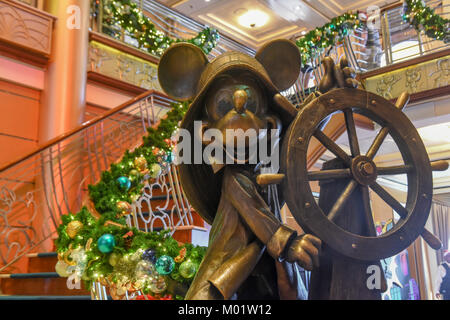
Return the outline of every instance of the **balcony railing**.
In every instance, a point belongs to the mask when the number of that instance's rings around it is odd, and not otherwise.
[[[351,47],[355,58],[354,62],[355,66],[359,72],[364,72],[406,61],[418,57],[427,55],[450,48],[450,46],[441,40],[436,40],[428,36],[422,31],[418,32],[408,21],[404,21],[402,4],[398,4],[393,7],[383,10],[378,19],[380,28],[369,32],[368,30],[356,30],[351,41]],[[447,19],[450,17],[450,4],[440,0],[425,1],[427,6],[434,10],[435,14]]]
[[[87,188],[89,184],[94,184],[98,182],[103,171],[108,170],[111,163],[118,162],[126,150],[132,150],[142,144],[142,138],[147,132],[147,128],[155,126],[160,118],[169,111],[172,101],[160,93],[149,91],[87,122],[68,133],[54,139],[33,152],[0,168],[0,273],[9,272],[22,257],[56,235],[55,229],[61,224],[61,216],[79,211],[83,205],[90,205]],[[154,227],[171,229],[173,234],[179,226],[189,226],[193,224],[190,205],[184,197],[178,181],[176,167],[168,166],[163,174],[151,184],[147,183],[143,195],[132,204],[134,215],[128,218],[128,224],[150,232]],[[151,201],[155,188],[159,190],[159,199],[172,199],[169,206],[169,201],[156,206]]]
[[[200,23],[188,17],[153,0],[134,0],[134,1],[155,26],[158,30],[163,32],[167,36],[176,39],[187,39],[192,38],[207,27],[207,26]],[[96,12],[91,12],[91,29],[94,31],[107,34],[115,34],[121,40],[129,45],[138,47],[137,42],[131,34],[127,34],[126,30],[117,29],[106,24],[104,19],[103,4],[103,0],[99,0]],[[226,51],[233,50],[244,52],[254,56],[255,51],[226,36],[221,35],[217,46],[209,54],[210,59],[215,57]]]

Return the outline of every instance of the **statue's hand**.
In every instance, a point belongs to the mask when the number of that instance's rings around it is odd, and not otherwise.
[[[346,87],[355,88],[359,86],[359,82],[354,78],[356,78],[356,74],[355,70],[348,65],[348,61],[346,57],[343,57],[340,62],[339,66],[335,66],[335,74],[336,78],[340,77],[343,81],[339,83],[338,84],[339,87]]]
[[[293,241],[288,250],[286,260],[291,263],[296,262],[302,267],[307,270],[311,270],[315,267],[319,267],[319,256],[321,245],[321,240],[318,238],[310,234],[305,234],[300,236],[299,236]]]
[[[319,91],[323,94],[335,88],[355,88],[360,85],[356,78],[356,73],[354,69],[349,66],[348,61],[346,57],[342,57],[338,65],[335,64],[332,58],[328,56],[324,58],[322,62],[324,66],[324,74],[320,82],[319,87]]]

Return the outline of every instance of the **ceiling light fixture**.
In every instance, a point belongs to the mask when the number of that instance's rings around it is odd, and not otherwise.
[[[253,28],[258,27],[264,26],[268,21],[269,20],[269,16],[265,13],[259,10],[250,10],[245,13],[241,15],[238,19],[239,24],[245,27]]]

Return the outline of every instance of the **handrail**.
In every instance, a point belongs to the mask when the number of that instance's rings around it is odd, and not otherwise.
[[[390,65],[385,66],[377,69],[372,70],[359,74],[359,79],[366,79],[378,75],[393,71],[394,70],[405,68],[410,66],[419,64],[428,61],[443,57],[450,55],[450,48],[441,51],[435,52],[430,53],[425,55],[413,58],[409,60],[403,61]]]
[[[99,182],[104,171],[110,170],[111,164],[116,163],[121,159],[125,151],[131,151],[141,146],[148,128],[157,126],[158,122],[171,107],[173,101],[164,94],[154,90],[149,90],[110,110],[47,142],[31,152],[3,166],[0,170],[0,218],[3,222],[0,232],[0,272],[14,265],[31,250],[49,250],[50,240],[64,215],[79,212],[83,206],[91,207],[88,191],[88,186]],[[162,174],[155,180],[145,182],[145,192],[131,204],[135,213],[132,221],[128,219],[127,224],[139,227],[145,226],[145,230],[159,228],[171,229],[171,233],[175,233],[179,226],[189,226],[193,224],[190,206],[179,185],[177,170],[174,165],[164,165]],[[152,200],[153,189],[167,198],[172,197],[173,202],[166,201],[163,205]]]
[[[153,90],[149,90],[114,108],[98,116],[93,119],[87,121],[75,128],[50,140],[42,145],[38,147],[34,150],[23,156],[21,156],[0,167],[0,173],[14,166],[18,163],[26,160],[48,148],[78,133],[83,130],[92,126],[102,121],[132,105],[136,103],[150,95],[155,94],[162,95],[160,96],[168,99],[168,96],[158,91]]]

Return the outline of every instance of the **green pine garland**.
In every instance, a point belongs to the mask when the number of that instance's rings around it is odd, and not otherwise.
[[[434,11],[423,3],[422,0],[405,0],[404,6],[403,19],[413,25],[415,29],[419,32],[423,30],[428,37],[438,40],[442,40],[446,43],[450,43],[450,20],[442,17],[434,13]]]
[[[338,17],[333,18],[330,22],[321,27],[312,30],[303,37],[299,39],[296,43],[300,50],[302,58],[303,65],[307,64],[309,60],[315,56],[315,52],[321,52],[330,46],[334,46],[339,42],[343,41],[344,37],[348,35],[351,30],[365,26],[364,22],[360,21],[358,18],[358,12],[356,13],[346,13]]]
[[[177,241],[170,237],[167,230],[159,232],[142,232],[135,228],[126,227],[126,221],[116,203],[120,201],[132,202],[133,197],[140,196],[143,185],[144,174],[138,172],[135,176],[129,173],[137,170],[134,161],[142,156],[150,169],[152,165],[170,165],[173,145],[168,142],[177,128],[188,108],[189,102],[173,103],[170,110],[156,128],[148,128],[148,135],[143,137],[143,144],[131,152],[127,150],[119,163],[111,164],[110,170],[102,173],[101,179],[97,184],[88,186],[89,194],[97,212],[101,214],[100,218],[96,220],[85,206],[79,213],[62,216],[62,223],[57,229],[58,237],[55,241],[57,252],[61,254],[68,252],[69,248],[85,248],[89,239],[91,239],[90,250],[86,251],[87,259],[87,267],[82,275],[86,288],[90,288],[91,282],[108,277],[113,283],[119,279],[117,273],[109,262],[109,258],[113,254],[123,255],[135,253],[139,249],[152,249],[156,251],[156,258],[165,255],[175,258],[179,255],[181,249],[186,248],[186,256],[184,260],[188,259],[197,266],[202,262],[206,247],[195,247],[190,244],[179,245]],[[107,254],[100,252],[97,246],[98,239],[105,234],[113,234],[116,243],[113,252]],[[182,277],[178,269],[182,261],[176,263],[174,269],[167,280],[177,284],[189,285],[192,280]],[[68,236],[67,229],[68,224],[75,220],[81,222],[83,226],[73,239]],[[118,181],[118,177],[130,177],[131,185],[128,190],[122,189]],[[131,243],[126,243],[124,236],[131,231]],[[111,221],[123,226],[105,225],[106,221]],[[151,293],[148,288],[143,288],[143,294]],[[183,299],[179,295],[177,299]]]
[[[198,35],[191,39],[186,40],[169,38],[163,32],[158,30],[150,20],[138,7],[136,3],[130,0],[108,0],[104,2],[104,23],[112,27],[116,27],[127,32],[127,35],[134,39],[138,42],[140,48],[146,50],[152,55],[161,56],[165,50],[173,43],[182,41],[191,43],[201,48],[207,54],[216,46],[219,39],[219,35],[217,31],[208,27],[201,31]],[[112,36],[118,38],[121,36],[121,32],[117,32],[112,28],[105,28],[104,32],[108,33]]]
[[[302,55],[302,62],[304,66],[317,54],[321,53],[327,48],[343,41],[344,37],[348,35],[352,30],[360,28],[367,28],[366,22],[359,20],[359,12],[358,11],[355,13],[346,13],[340,16],[334,18],[328,23],[321,27],[316,28],[307,33],[304,37],[300,38],[296,43],[299,48]],[[450,40],[450,35],[449,31],[450,25],[450,20],[435,14],[433,10],[425,5],[421,0],[405,0],[403,19],[413,25],[417,31],[424,30],[427,36],[433,39],[442,40],[447,44]]]

